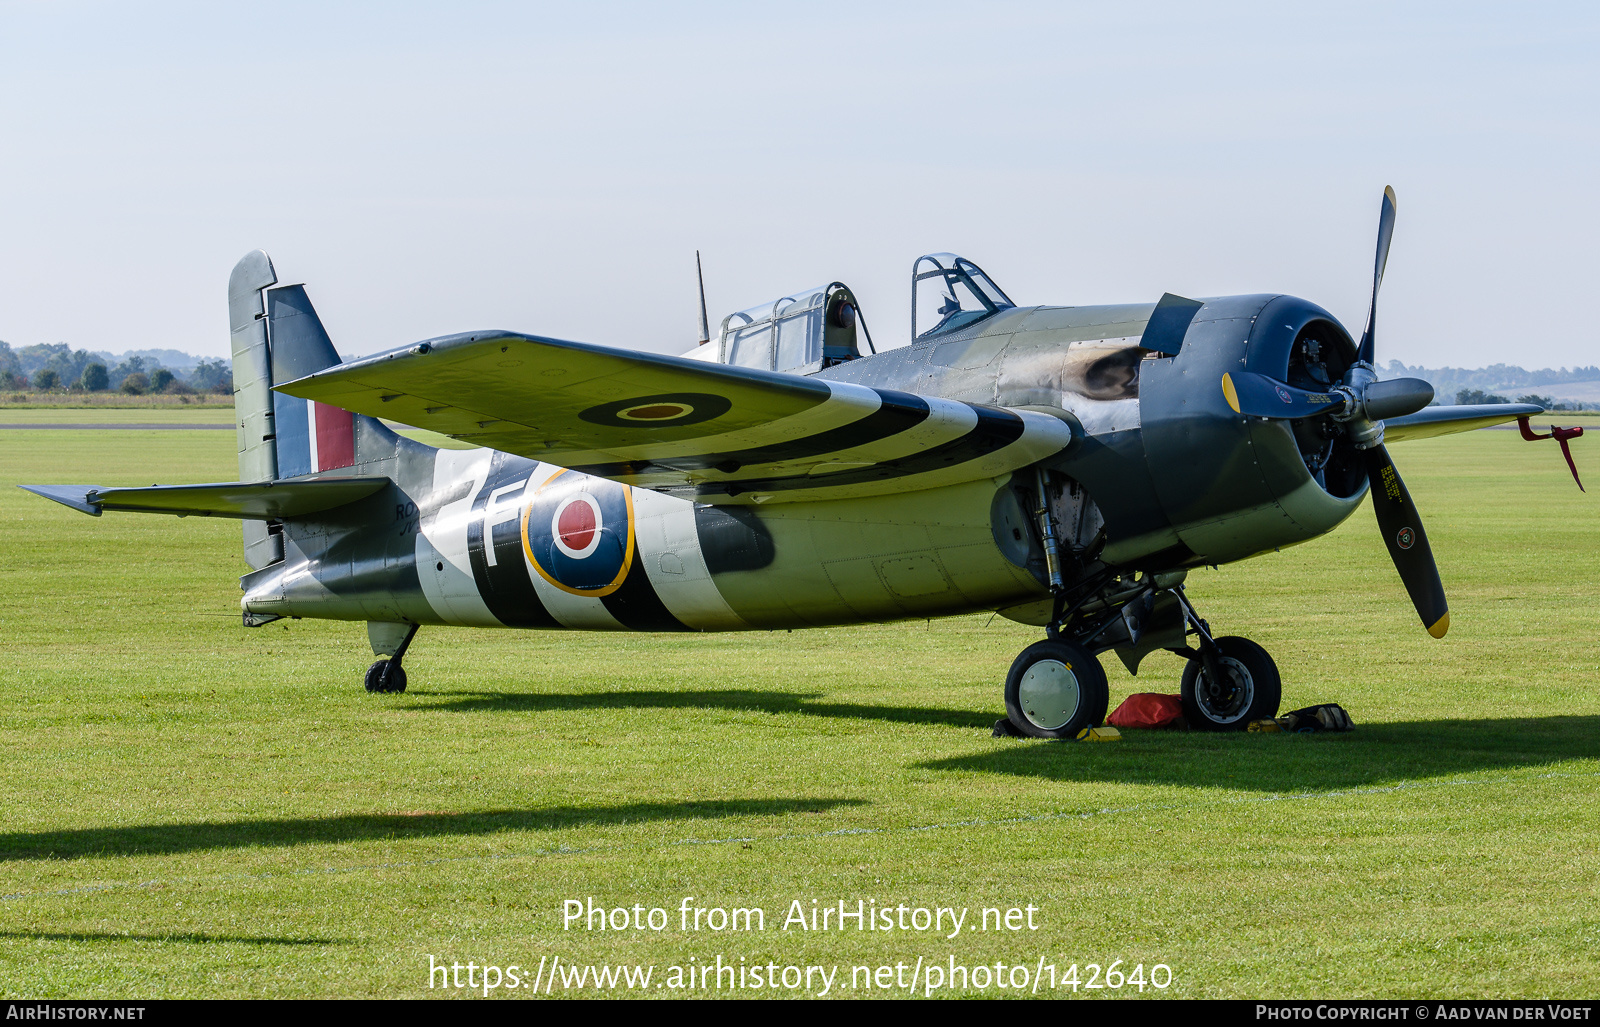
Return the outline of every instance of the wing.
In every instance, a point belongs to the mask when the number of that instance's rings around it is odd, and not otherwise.
[[[1384,421],[1384,437],[1387,442],[1400,442],[1471,430],[1515,420],[1519,417],[1542,414],[1544,408],[1529,404],[1509,404],[1493,404],[1427,407],[1418,412]]]
[[[262,520],[302,516],[339,507],[366,497],[391,484],[388,477],[336,477],[300,481],[109,488],[80,485],[26,485],[18,487],[98,517],[103,510],[225,517]]]
[[[475,444],[705,503],[736,504],[827,499],[912,491],[999,475],[1063,451],[1074,439],[1071,423],[1043,413],[982,406],[846,383],[503,332],[487,332],[446,337],[325,370],[278,387],[279,391],[368,415],[381,416]]]

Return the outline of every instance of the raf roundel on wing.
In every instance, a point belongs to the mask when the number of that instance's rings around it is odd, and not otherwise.
[[[578,415],[583,421],[613,427],[685,426],[706,422],[731,410],[731,401],[722,396],[706,393],[680,392],[635,397],[598,405],[582,411]]]
[[[548,479],[535,493],[525,513],[522,526],[523,543],[530,565],[550,584],[571,594],[598,597],[609,595],[621,586],[631,566],[634,546],[632,503],[626,487],[613,482],[562,471]]]

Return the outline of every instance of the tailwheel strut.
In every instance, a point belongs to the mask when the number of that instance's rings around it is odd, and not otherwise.
[[[391,657],[378,660],[371,665],[366,672],[364,682],[366,690],[373,693],[403,693],[407,686],[406,673],[402,665],[403,657],[421,625],[413,624]]]

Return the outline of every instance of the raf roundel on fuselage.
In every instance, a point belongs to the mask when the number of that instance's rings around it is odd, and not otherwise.
[[[551,585],[574,595],[604,597],[620,588],[630,569],[634,548],[632,500],[627,487],[607,480],[589,477],[563,470],[552,476],[536,490],[522,518],[522,538],[526,556],[536,572]]]

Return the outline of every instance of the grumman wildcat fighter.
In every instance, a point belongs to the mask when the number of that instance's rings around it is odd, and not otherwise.
[[[1244,637],[1215,637],[1183,591],[1186,572],[1308,541],[1335,529],[1371,494],[1384,540],[1426,629],[1442,638],[1450,620],[1424,528],[1383,443],[1462,431],[1539,412],[1534,406],[1428,407],[1434,390],[1420,379],[1376,380],[1373,314],[1358,345],[1328,311],[1294,296],[1258,295],[1090,307],[1018,306],[972,262],[947,253],[915,261],[911,345],[863,355],[866,332],[853,293],[838,282],[728,316],[713,342],[702,315],[702,345],[678,358],[493,330],[445,336],[353,362],[341,362],[301,285],[279,286],[268,256],[256,250],[234,267],[229,288],[241,483],[133,488],[34,486],[31,490],[88,513],[117,510],[239,517],[244,523],[243,623],[255,627],[285,616],[365,620],[375,655],[365,686],[374,693],[404,691],[403,656],[421,624],[650,631],[725,631],[806,627],[995,611],[1047,634],[1016,657],[1003,692],[1010,725],[1028,736],[1068,739],[1105,718],[1109,688],[1096,654],[1113,651],[1133,670],[1156,648],[1183,656],[1182,699],[1192,726],[1232,730],[1277,713],[1281,681],[1271,656]],[[435,431],[482,448],[441,450],[394,434],[378,418]],[[1393,191],[1384,194],[1373,289],[1374,309],[1394,222]]]

